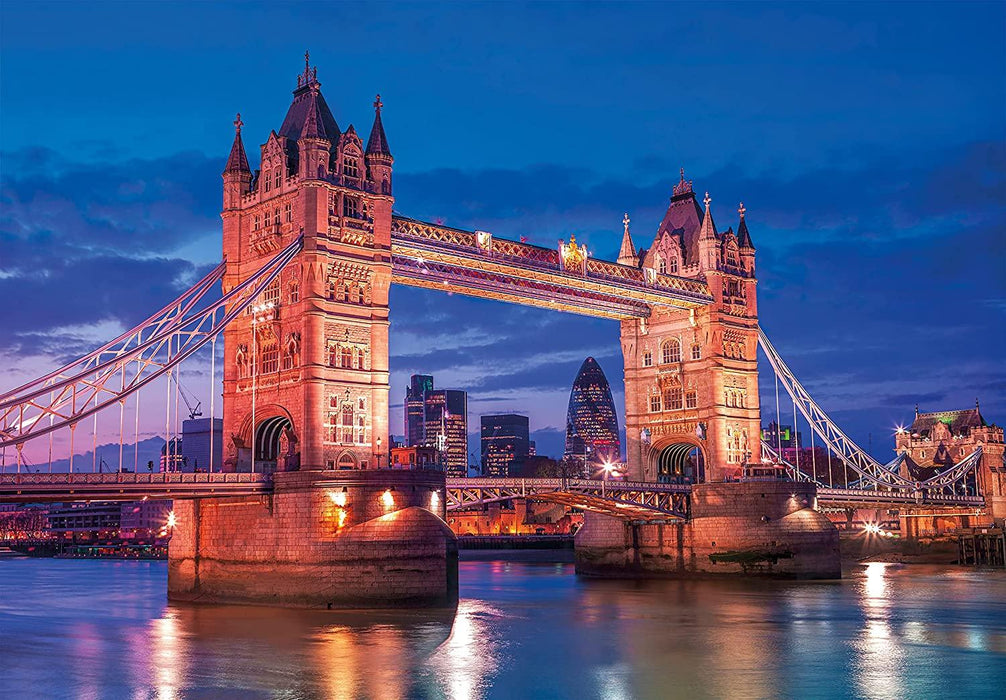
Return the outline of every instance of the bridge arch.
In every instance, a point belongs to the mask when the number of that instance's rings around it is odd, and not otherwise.
[[[267,404],[256,411],[253,437],[251,415],[246,417],[241,430],[242,441],[246,448],[240,460],[242,464],[240,471],[246,471],[254,454],[255,471],[294,470],[299,468],[299,438],[291,413],[281,406],[276,404]]]
[[[656,476],[658,482],[667,483],[701,483],[705,481],[706,464],[705,455],[701,446],[696,442],[678,439],[659,443],[651,450],[650,456],[652,471]]]

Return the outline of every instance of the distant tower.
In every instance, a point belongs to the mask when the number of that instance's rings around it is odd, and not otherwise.
[[[437,448],[449,476],[466,476],[468,467],[467,434],[467,392],[458,390],[434,389],[433,377],[429,375],[412,375],[404,400],[406,441],[408,446],[423,446]]]
[[[481,415],[480,424],[481,452],[481,465],[483,477],[508,477],[514,468],[524,463],[532,452],[531,447],[533,443],[529,440],[529,421],[527,416],[516,414]]]
[[[585,466],[585,471],[591,472],[605,462],[621,462],[621,446],[617,416],[609,385],[601,367],[593,357],[587,357],[582,364],[573,383],[568,406],[564,459],[575,465]]]
[[[719,233],[714,223],[707,193],[701,207],[682,169],[680,180],[674,187],[670,203],[651,247],[644,252],[638,265],[656,275],[675,276],[705,281],[714,299],[713,304],[693,311],[667,308],[654,309],[649,319],[622,320],[621,335],[625,374],[627,458],[629,477],[649,481],[720,480],[740,474],[743,463],[760,461],[760,415],[756,358],[758,325],[754,249],[741,204],[737,235],[732,229]],[[623,238],[623,258],[628,259],[627,232]]]
[[[223,251],[227,264],[224,285],[226,291],[243,281],[300,234],[304,237],[303,250],[255,303],[258,310],[240,315],[224,331],[224,468],[245,472],[254,469],[353,469],[378,467],[378,443],[388,446],[388,292],[391,276],[390,235],[393,200],[391,185],[392,158],[382,124],[380,99],[376,100],[374,122],[366,150],[352,125],[342,132],[323,96],[316,70],[306,62],[279,133],[272,131],[261,148],[260,169],[252,173],[243,147],[240,116],[235,123],[237,131],[223,177]]]

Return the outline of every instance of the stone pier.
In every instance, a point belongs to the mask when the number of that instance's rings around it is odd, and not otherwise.
[[[457,603],[457,540],[444,521],[446,504],[445,475],[435,472],[387,470],[276,472],[272,496],[174,501],[175,524],[169,549],[168,596],[172,600],[224,603],[243,603],[322,608],[424,606],[451,606]]]
[[[813,509],[817,488],[812,484],[771,480],[696,485],[692,492],[691,518],[686,521],[664,524],[636,524],[623,520],[590,513],[585,514],[585,522],[575,539],[576,571],[583,575],[612,577],[672,577],[738,575],[817,579],[840,578],[839,532],[826,517]]]

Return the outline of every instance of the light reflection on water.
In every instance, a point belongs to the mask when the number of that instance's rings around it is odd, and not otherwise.
[[[441,698],[536,697],[546,698],[869,697],[996,697],[1006,681],[1006,573],[875,564],[856,569],[841,583],[706,581],[592,581],[575,578],[570,565],[505,562],[463,562],[458,610],[353,613],[282,610],[260,607],[168,605],[164,600],[165,566],[159,563],[34,560],[0,561],[0,697],[147,698]]]

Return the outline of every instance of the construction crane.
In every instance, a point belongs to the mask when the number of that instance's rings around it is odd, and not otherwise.
[[[192,420],[203,415],[201,411],[201,402],[193,397],[190,398],[196,402],[194,407],[187,392],[181,384],[176,375],[173,378],[181,396],[189,412],[189,419]]]

